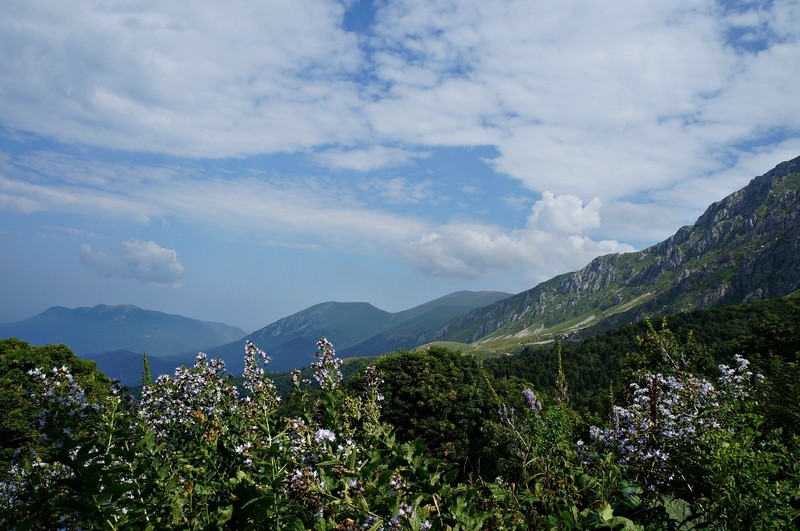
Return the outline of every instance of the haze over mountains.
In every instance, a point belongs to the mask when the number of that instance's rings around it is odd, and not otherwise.
[[[317,340],[323,335],[330,337],[340,354],[385,352],[399,348],[412,348],[418,344],[419,336],[441,327],[451,318],[474,309],[510,297],[510,293],[460,291],[401,312],[392,313],[381,310],[367,303],[325,302],[279,320],[250,335],[240,329],[217,323],[211,323],[139,308],[129,305],[70,309],[61,307],[54,307],[26,320],[0,325],[0,337],[16,337],[33,344],[64,343],[82,358],[95,360],[102,371],[128,385],[139,385],[142,368],[142,354],[147,353],[153,375],[172,373],[177,366],[191,364],[199,351],[224,359],[232,374],[242,373],[245,341],[250,339],[272,357],[271,370],[281,371],[309,365],[314,358]]]
[[[328,302],[317,305],[275,322],[251,334],[244,339],[207,351],[208,356],[223,358],[233,374],[240,373],[243,367],[243,342],[248,339],[265,351],[272,359],[269,368],[278,372],[309,365],[314,359],[317,340],[324,335],[331,340],[340,356],[353,356],[376,355],[402,348],[412,348],[418,345],[424,336],[440,328],[453,318],[470,311],[507,298],[512,294],[500,292],[481,292],[459,291],[404,311],[393,313],[386,312],[366,303],[350,303]]]
[[[207,322],[151,310],[142,309],[132,305],[120,305],[112,306],[101,304],[93,307],[68,308],[56,306],[23,321],[0,324],[0,337],[16,337],[35,345],[58,343],[66,344],[80,357],[97,361],[99,368],[111,377],[119,378],[128,385],[137,384],[142,368],[142,354],[147,353],[151,358],[151,366],[154,373],[172,373],[179,363],[161,358],[169,358],[180,352],[192,351],[196,352],[243,337],[246,331],[221,323]]]
[[[668,314],[684,310],[786,296],[800,289],[800,164],[800,156],[751,181],[749,185],[709,207],[693,226],[683,227],[667,240],[638,252],[600,256],[576,272],[563,274],[516,295],[498,292],[457,292],[402,312],[388,313],[364,302],[319,304],[270,324],[252,334],[218,323],[208,323],[128,306],[100,306],[72,310],[55,307],[24,321],[0,325],[0,337],[14,336],[34,344],[65,343],[80,356],[97,360],[100,369],[135,386],[141,369],[141,352],[149,353],[154,373],[171,371],[176,364],[189,364],[199,349],[225,360],[233,374],[241,373],[244,341],[249,339],[272,356],[271,370],[286,370],[311,364],[317,339],[323,334],[331,340],[341,356],[369,356],[440,340],[475,343],[499,353],[521,343],[547,341],[564,334],[596,332],[654,314]]]

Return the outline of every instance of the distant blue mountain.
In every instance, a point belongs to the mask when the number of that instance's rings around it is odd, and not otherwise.
[[[96,362],[98,369],[111,378],[118,380],[123,384],[129,387],[135,387],[141,385],[143,369],[143,354],[126,350],[118,350],[99,354],[93,354],[86,357]],[[177,366],[182,365],[191,365],[191,360],[164,359],[148,355],[148,363],[154,381],[161,374],[173,375]]]
[[[111,306],[105,305],[77,308],[54,307],[23,321],[0,324],[0,338],[15,337],[35,345],[64,343],[82,358],[96,361],[100,370],[130,386],[140,385],[142,369],[142,354],[147,353],[153,377],[163,374],[172,374],[178,365],[191,365],[198,352],[206,352],[210,358],[216,357],[225,360],[229,371],[237,375],[242,374],[245,341],[251,340],[272,358],[269,370],[282,371],[308,366],[314,359],[317,339],[327,336],[334,344],[340,356],[375,355],[402,348],[412,348],[418,344],[417,340],[453,317],[509,297],[509,293],[489,291],[480,292],[460,291],[401,312],[390,313],[363,302],[348,303],[332,302],[321,303],[273,323],[250,335],[240,329],[219,323],[206,322],[129,305]]]
[[[90,308],[86,307],[74,308],[52,307],[37,315],[22,321],[0,324],[0,338],[15,337],[35,345],[64,343],[79,356],[85,359],[103,360],[103,365],[107,368],[113,367],[117,360],[117,374],[108,374],[119,378],[124,373],[123,383],[138,382],[141,371],[141,355],[147,353],[154,368],[162,368],[161,359],[173,358],[180,352],[196,352],[245,337],[246,331],[220,323],[202,321],[156,311],[142,309],[132,305],[98,305]],[[116,351],[127,351],[132,354],[138,367],[134,376],[120,369],[129,362],[123,362],[123,356],[106,354]],[[172,362],[165,362],[165,367],[176,364]]]
[[[321,303],[275,322],[237,341],[206,351],[209,357],[223,358],[232,374],[241,374],[243,367],[244,344],[247,339],[266,352],[271,358],[269,369],[275,371],[285,371],[310,365],[314,360],[317,340],[322,336],[327,337],[334,345],[339,356],[376,356],[402,348],[412,348],[420,344],[418,339],[439,328],[449,320],[462,314],[510,297],[509,293],[490,291],[459,291],[407,310],[395,313],[390,313],[363,302],[348,303],[336,302]]]

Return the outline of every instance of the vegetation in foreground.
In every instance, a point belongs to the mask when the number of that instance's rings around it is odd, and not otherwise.
[[[199,355],[194,366],[152,381],[145,370],[141,399],[134,400],[61,347],[33,347],[13,339],[0,341],[3,386],[0,403],[6,414],[0,424],[4,451],[8,452],[0,490],[0,526],[21,529],[335,529],[339,530],[396,529],[791,529],[800,524],[800,476],[797,427],[780,423],[781,415],[798,413],[789,384],[761,374],[797,374],[797,352],[758,352],[759,367],[738,353],[720,361],[718,351],[649,324],[638,336],[638,348],[619,358],[618,374],[627,384],[609,383],[607,417],[578,404],[584,395],[571,390],[569,362],[554,348],[552,382],[538,387],[517,374],[502,375],[499,364],[489,369],[477,358],[441,347],[422,352],[397,352],[365,364],[345,383],[332,344],[321,338],[313,365],[314,389],[299,371],[293,374],[291,389],[279,395],[267,371],[268,356],[248,342],[241,385],[226,375],[223,363]],[[751,337],[748,345],[758,349],[765,338]]]

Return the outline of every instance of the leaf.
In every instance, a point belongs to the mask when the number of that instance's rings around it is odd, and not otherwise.
[[[691,504],[684,500],[679,498],[671,498],[665,497],[664,502],[664,508],[670,518],[675,521],[680,522],[684,522],[692,516]]]
[[[216,520],[216,524],[220,525],[224,524],[230,520],[233,514],[233,505],[229,505],[229,506],[222,508],[217,509]]]
[[[601,516],[604,521],[608,521],[612,519],[614,515],[613,513],[613,509],[610,504],[607,504],[600,513]]]
[[[299,517],[293,516],[288,521],[283,528],[289,531],[305,531],[305,527],[302,521]]]

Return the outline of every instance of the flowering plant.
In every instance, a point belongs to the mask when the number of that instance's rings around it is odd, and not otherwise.
[[[136,401],[115,386],[100,394],[88,393],[66,366],[29,370],[30,399],[39,412],[34,418],[36,443],[18,448],[0,485],[0,528],[126,529],[325,529],[346,530],[592,528],[660,529],[716,526],[722,528],[793,528],[800,515],[796,446],[786,447],[775,432],[763,433],[758,403],[762,381],[742,356],[731,365],[719,365],[716,380],[692,374],[687,364],[660,364],[660,371],[640,371],[625,403],[616,405],[607,425],[588,428],[568,403],[567,380],[560,362],[555,391],[550,396],[524,382],[491,380],[475,358],[440,350],[428,352],[440,362],[437,370],[426,356],[387,357],[387,365],[363,367],[358,388],[343,387],[342,364],[329,340],[321,338],[313,370],[320,389],[312,391],[298,376],[288,396],[280,396],[267,371],[269,357],[250,342],[245,344],[245,367],[241,387],[227,374],[223,363],[200,354],[192,367],[183,367],[152,382],[146,377],[141,399]],[[459,425],[474,430],[507,467],[493,466],[498,476],[490,480],[456,467],[463,462],[419,441],[406,439],[382,417],[388,402],[394,415],[402,415],[405,399],[419,409],[440,415],[435,426],[448,426],[454,414]],[[452,403],[477,397],[472,406],[491,404],[496,416],[479,424]],[[659,343],[672,361],[680,360],[680,349],[668,338]],[[427,371],[424,390],[413,380],[416,369]],[[401,365],[413,369],[397,382]],[[459,377],[470,386],[446,386]],[[407,415],[414,422],[424,422],[425,417]]]
[[[91,403],[64,366],[49,373],[34,369],[29,375],[40,389],[32,397],[40,406],[41,439],[53,450],[46,454],[18,455],[7,479],[0,484],[0,524],[27,527],[56,522],[63,528],[201,528],[210,527],[290,529],[424,529],[458,520],[472,522],[467,511],[450,511],[449,504],[458,505],[456,494],[465,490],[451,486],[442,463],[426,458],[421,444],[397,443],[389,427],[380,421],[380,380],[372,366],[365,370],[366,389],[362,396],[350,396],[341,387],[341,364],[330,342],[322,337],[314,370],[322,392],[313,400],[301,401],[305,408],[289,418],[280,416],[281,399],[264,369],[270,359],[249,341],[245,346],[245,370],[241,391],[225,373],[224,364],[200,354],[192,368],[182,367],[144,387],[140,401],[134,402],[117,391],[100,401]],[[293,392],[308,394],[298,386]]]

